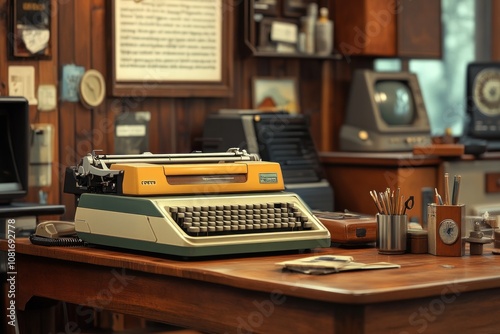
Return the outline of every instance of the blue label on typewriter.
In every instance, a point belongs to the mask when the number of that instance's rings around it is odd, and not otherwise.
[[[277,173],[260,173],[259,176],[259,182],[264,184],[277,183],[278,183],[278,178]]]

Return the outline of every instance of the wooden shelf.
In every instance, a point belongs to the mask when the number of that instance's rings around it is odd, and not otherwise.
[[[281,52],[265,51],[259,50],[258,45],[259,44],[256,27],[259,23],[254,20],[254,0],[245,0],[244,14],[244,31],[245,45],[253,57],[274,58],[282,58],[305,59],[314,59],[337,60],[342,59],[342,55],[336,51],[329,55],[324,55],[308,54],[296,52],[291,53]],[[297,21],[298,24],[298,18],[284,18],[286,17],[276,16],[265,16],[263,20],[271,20],[292,22]]]
[[[283,58],[306,59],[314,59],[337,60],[341,60],[343,56],[339,53],[333,53],[327,56],[321,56],[308,54],[296,53],[283,53],[264,51],[259,51],[249,45],[247,45],[250,50],[253,57],[272,58]]]

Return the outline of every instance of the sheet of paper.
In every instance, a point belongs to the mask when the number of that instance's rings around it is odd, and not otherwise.
[[[38,103],[35,94],[35,70],[34,66],[8,66],[8,78],[9,96],[21,96],[25,97],[28,101],[30,105],[35,105]]]
[[[400,265],[386,262],[368,263],[369,264],[364,263],[354,262],[353,257],[349,256],[325,255],[321,255],[276,263],[276,265],[280,266],[287,270],[308,274],[330,274],[344,271],[357,270],[383,269],[400,268]]]
[[[205,81],[216,82],[222,80],[222,13],[221,9],[222,0],[156,0],[144,0],[142,1],[115,1],[115,9],[114,16],[115,26],[116,80],[121,81],[134,81],[146,79],[150,81]]]

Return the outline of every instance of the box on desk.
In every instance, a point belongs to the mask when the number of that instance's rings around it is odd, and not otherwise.
[[[317,211],[312,212],[329,231],[331,236],[331,242],[336,243],[350,245],[375,243],[376,239],[376,233],[377,225],[375,216],[365,215],[353,213]]]

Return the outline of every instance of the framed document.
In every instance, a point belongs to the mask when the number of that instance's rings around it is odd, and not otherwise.
[[[152,0],[128,1],[112,0],[110,13],[111,33],[111,62],[110,67],[111,73],[108,90],[112,96],[168,97],[220,97],[232,95],[233,71],[233,11],[230,0]]]

